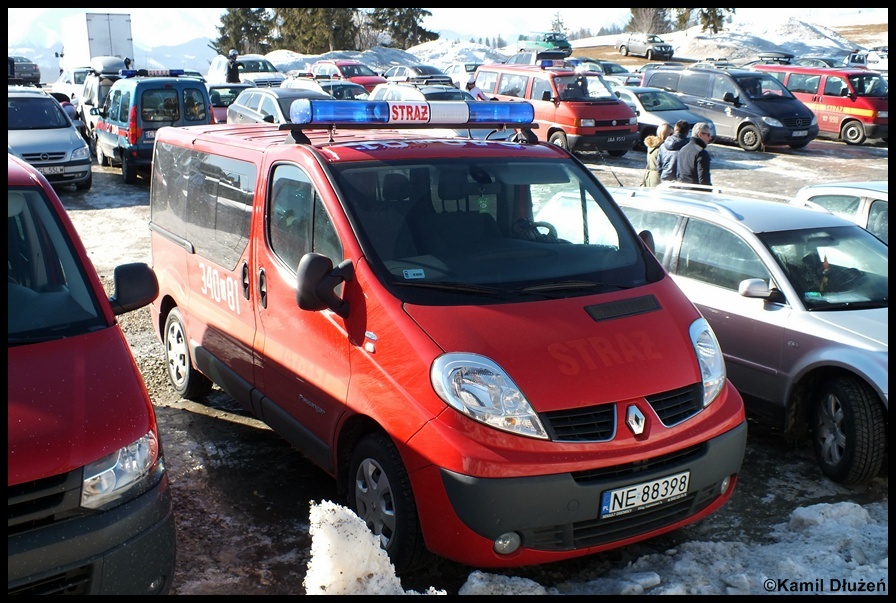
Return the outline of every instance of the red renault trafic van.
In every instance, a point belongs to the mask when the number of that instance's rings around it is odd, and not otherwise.
[[[476,73],[476,84],[487,96],[506,101],[528,101],[535,108],[535,121],[540,126],[535,132],[540,140],[548,141],[571,151],[605,151],[614,156],[624,156],[640,140],[637,118],[631,108],[614,94],[598,72],[577,72],[569,68],[550,66],[553,62],[548,60],[540,65],[512,65],[492,64],[480,66]]]
[[[668,532],[714,512],[733,494],[744,451],[746,428],[742,399],[727,380],[722,356],[710,327],[657,262],[603,186],[581,162],[556,145],[448,136],[435,130],[530,128],[534,114],[528,102],[403,102],[300,99],[292,104],[291,124],[162,128],[156,141],[150,202],[152,259],[161,293],[152,305],[153,323],[163,343],[172,386],[186,398],[199,398],[217,384],[335,478],[346,502],[380,539],[399,573],[419,565],[428,551],[470,566],[501,567],[540,564],[594,553]],[[558,223],[537,222],[534,215],[548,205]]]
[[[175,530],[172,502],[155,413],[143,380],[116,316],[146,306],[159,292],[153,271],[144,263],[121,265],[114,270],[114,293],[109,298],[61,202],[46,178],[28,164],[8,153],[8,594],[139,595],[166,594],[172,585],[175,557]]]
[[[817,115],[820,135],[836,138],[852,145],[864,143],[867,139],[879,138],[888,141],[888,82],[880,73],[859,68],[827,68],[772,64],[755,64],[753,69],[770,73]]]

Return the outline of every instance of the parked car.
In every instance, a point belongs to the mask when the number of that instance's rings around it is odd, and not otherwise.
[[[793,64],[795,56],[793,54],[784,52],[761,52],[756,55],[758,58],[741,64],[740,67],[745,68],[761,64],[786,65]]]
[[[474,97],[465,90],[459,89],[449,84],[414,84],[402,82],[390,82],[376,86],[370,94],[369,100],[377,100],[400,101],[408,100],[421,101],[475,101]]]
[[[290,122],[289,116],[292,102],[299,98],[326,99],[333,99],[334,97],[324,92],[307,88],[292,88],[282,87],[270,88],[254,87],[242,91],[227,109],[227,123],[268,123],[281,124]]]
[[[84,84],[77,107],[78,115],[83,123],[82,134],[91,146],[91,151],[95,154],[96,131],[95,131],[99,113],[91,110],[102,108],[111,87],[120,77],[119,72],[126,68],[123,58],[112,56],[99,56],[91,59],[90,64],[91,69],[85,77]]]
[[[809,107],[817,117],[819,125],[819,134],[837,139],[852,145],[860,144],[871,138],[880,138],[888,142],[888,82],[879,73],[865,69],[853,68],[808,67],[796,65],[761,64],[753,66],[755,70],[769,73],[779,80],[791,93]]]
[[[543,51],[524,51],[513,54],[504,63],[508,65],[541,65],[545,61],[551,61],[552,66],[560,67],[564,66],[566,59],[566,55],[563,51],[549,50]]]
[[[51,92],[60,102],[64,99],[77,105],[84,86],[84,82],[87,75],[92,69],[88,66],[79,67],[66,69],[61,72],[58,78],[51,86]]]
[[[182,70],[121,70],[121,78],[113,84],[102,107],[91,109],[91,114],[97,117],[95,133],[95,150],[98,164],[102,166],[120,166],[124,183],[135,184],[140,171],[147,171],[152,162],[156,132],[163,127],[180,127],[215,123],[210,104],[209,91],[204,83],[195,78],[183,76]]]
[[[174,579],[176,540],[172,499],[155,410],[117,316],[149,305],[160,289],[153,270],[145,263],[122,264],[112,271],[112,293],[108,295],[64,207],[49,181],[31,165],[8,153],[8,348],[7,391],[8,595],[167,595]]]
[[[694,112],[716,125],[716,140],[736,144],[746,151],[761,151],[771,146],[788,146],[802,149],[818,136],[819,126],[816,115],[775,78],[769,74],[747,69],[665,69],[661,68],[647,71],[642,85],[664,89],[675,94]]]
[[[830,212],[849,220],[865,228],[888,244],[888,180],[880,181],[836,182],[808,185],[800,189],[791,202],[795,204]]]
[[[240,82],[249,83],[259,87],[277,87],[286,77],[265,56],[258,54],[238,55],[237,61],[240,73]],[[211,62],[205,80],[210,83],[225,83],[227,79],[227,68],[229,57],[222,55],[217,55]]]
[[[337,100],[366,100],[369,96],[369,91],[362,85],[351,81],[334,79],[332,80],[320,80],[318,83],[324,92],[330,95]]]
[[[521,52],[533,50],[536,51],[560,51],[566,56],[570,55],[572,51],[571,45],[567,37],[564,33],[556,31],[548,32],[532,32],[519,35],[517,45],[518,51]]]
[[[73,121],[55,98],[42,89],[29,86],[8,86],[8,148],[18,156],[32,165],[54,185],[75,185],[78,190],[89,190],[92,185],[91,158],[89,147],[80,132],[80,121]]]
[[[810,433],[817,461],[823,473],[836,482],[851,485],[864,483],[876,476],[886,460],[888,438],[888,245],[852,222],[826,212],[814,211],[789,204],[710,188],[705,191],[686,191],[676,187],[662,186],[655,189],[610,189],[637,232],[650,232],[657,258],[710,324],[718,337],[730,379],[743,395],[748,413],[781,429],[785,437],[797,438]]]
[[[22,84],[29,85],[40,86],[41,82],[41,74],[39,66],[32,60],[24,56],[10,56],[14,64],[14,78],[20,80]]]
[[[207,83],[210,102],[216,123],[223,124],[227,122],[227,109],[234,101],[242,90],[254,87],[254,84],[246,83]]]
[[[821,56],[802,56],[793,60],[793,64],[801,66],[829,68],[838,68],[843,66],[843,57]]]
[[[463,89],[470,77],[474,76],[477,68],[484,63],[472,62],[454,62],[447,66],[444,71],[451,79],[454,85],[459,88]]]
[[[341,59],[323,59],[315,62],[310,68],[314,78],[331,80],[340,79],[362,85],[369,92],[378,84],[386,82],[386,78],[380,75],[367,65],[357,60]]]
[[[617,51],[624,56],[636,55],[645,57],[649,62],[658,59],[672,59],[674,52],[672,45],[664,41],[660,36],[651,33],[635,32],[628,32],[619,36],[614,44]]]
[[[665,122],[673,127],[680,120],[686,121],[691,129],[696,123],[707,119],[690,110],[678,97],[673,94],[658,88],[621,86],[612,88],[617,97],[626,102],[633,110],[638,119],[638,130],[641,137],[637,147],[644,151],[644,138],[656,134],[658,126]],[[708,122],[711,128],[713,137],[715,137],[715,129],[712,122]]]
[[[446,74],[438,68],[431,65],[417,64],[405,65],[394,66],[388,69],[383,75],[388,81],[395,82],[407,82],[415,84],[436,84],[453,85],[451,77]]]

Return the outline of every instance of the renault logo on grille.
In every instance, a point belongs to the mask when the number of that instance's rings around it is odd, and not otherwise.
[[[636,406],[628,406],[626,414],[626,423],[631,430],[636,435],[641,435],[644,430],[646,421],[644,416]]]

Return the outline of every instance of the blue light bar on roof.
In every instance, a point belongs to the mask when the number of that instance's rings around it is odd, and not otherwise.
[[[474,126],[478,124],[531,124],[534,120],[534,107],[528,102],[489,102],[443,101],[430,103],[419,101],[370,101],[348,100],[296,99],[290,107],[290,120],[293,124],[310,126],[349,125],[360,126],[387,125],[398,126],[425,125],[430,127],[453,126]]]
[[[124,78],[128,78],[137,76],[148,77],[159,77],[180,76],[185,74],[183,69],[124,69],[119,71],[119,75]]]

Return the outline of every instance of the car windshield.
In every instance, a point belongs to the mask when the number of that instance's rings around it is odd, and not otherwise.
[[[874,307],[888,307],[888,246],[859,226],[843,226],[831,228],[782,231],[762,234],[758,237],[771,252],[786,274],[792,286],[808,310],[833,310]]]
[[[582,295],[637,286],[649,282],[643,247],[607,193],[582,166],[571,160],[532,161],[515,158],[485,159],[460,159],[382,163],[355,163],[335,165],[336,179],[352,221],[368,248],[366,255],[379,272],[383,281],[396,287],[396,294],[407,300],[420,295],[441,300],[432,303],[467,303],[470,295],[481,295],[496,301],[527,301],[540,297]]]
[[[766,73],[755,73],[757,74],[743,75],[734,78],[740,87],[746,94],[749,99],[754,100],[762,99],[762,100],[786,98],[794,98],[791,92],[773,76]]]
[[[888,96],[888,81],[883,78],[880,74],[872,74],[867,74],[849,76],[849,80],[856,92],[857,96]]]
[[[443,75],[443,72],[437,68],[433,66],[423,65],[418,65],[413,68],[421,75]]]
[[[274,73],[278,71],[271,62],[265,59],[260,59],[258,60],[243,60],[239,61],[243,71],[247,73]]]
[[[638,94],[638,98],[646,110],[652,112],[688,110],[688,107],[674,95],[663,91],[652,91]]]
[[[71,242],[57,220],[48,199],[38,189],[23,188],[8,190],[8,341],[10,345],[68,337],[105,327],[105,321],[93,289],[73,250]]]
[[[370,68],[362,64],[357,65],[343,65],[339,67],[345,77],[372,76],[378,75]]]
[[[555,84],[561,100],[571,101],[580,100],[619,100],[598,72],[583,72],[574,75],[554,77]]]
[[[30,97],[24,98],[8,97],[8,130],[28,130],[70,128],[70,123],[60,105],[52,97]]]

